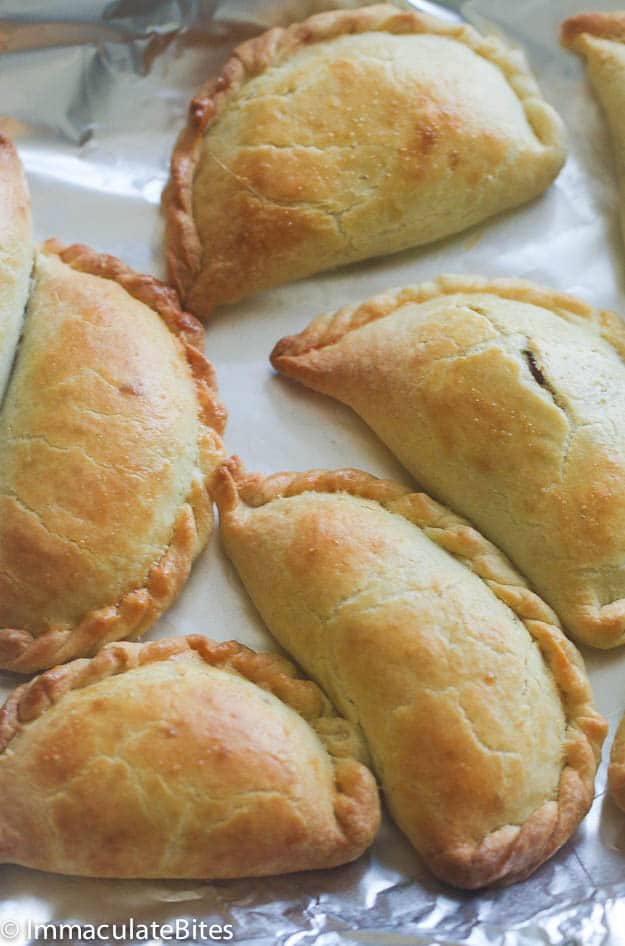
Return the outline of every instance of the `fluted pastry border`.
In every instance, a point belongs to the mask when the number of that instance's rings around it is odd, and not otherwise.
[[[308,723],[318,736],[332,763],[335,787],[334,814],[343,834],[357,847],[368,835],[371,826],[363,823],[355,802],[376,792],[369,771],[363,782],[363,767],[368,761],[365,745],[354,727],[336,715],[330,702],[314,682],[304,679],[290,661],[277,654],[256,652],[236,641],[216,642],[198,634],[145,643],[115,642],[107,645],[93,658],[78,659],[47,671],[15,689],[0,709],[0,756],[27,725],[39,718],[71,691],[82,689],[111,676],[122,674],[155,662],[165,661],[185,653],[195,653],[210,666],[229,670],[271,693]]]
[[[28,672],[68,660],[79,654],[91,653],[104,643],[122,638],[141,635],[176,598],[188,576],[192,563],[198,552],[198,525],[212,519],[212,504],[206,485],[214,467],[225,454],[221,436],[225,427],[226,413],[219,398],[214,368],[202,352],[204,333],[202,326],[194,317],[181,310],[175,292],[153,277],[137,273],[113,256],[99,253],[81,244],[65,246],[53,238],[43,245],[42,252],[56,255],[75,270],[115,281],[130,295],[156,312],[180,342],[194,381],[203,444],[198,444],[198,465],[205,484],[200,488],[194,483],[175,520],[169,545],[160,559],[151,568],[143,586],[129,590],[115,603],[90,611],[73,627],[51,628],[38,635],[18,628],[0,628],[0,660],[5,670]]]
[[[522,825],[506,825],[491,833],[475,846],[466,845],[443,852],[430,865],[435,873],[456,886],[470,889],[498,883],[508,884],[525,879],[565,843],[591,805],[594,793],[594,778],[608,724],[592,706],[592,696],[581,657],[562,632],[555,614],[527,585],[499,550],[461,518],[423,493],[416,493],[391,481],[378,479],[359,470],[311,471],[304,473],[281,473],[265,478],[260,475],[247,475],[239,458],[233,456],[215,472],[213,490],[220,512],[232,512],[240,502],[250,507],[259,507],[277,499],[296,496],[306,492],[341,492],[377,502],[389,511],[402,516],[423,530],[429,538],[467,566],[522,622],[539,647],[558,687],[566,717],[565,757],[556,801],[545,801]]]
[[[484,37],[471,26],[451,23],[423,13],[400,10],[389,4],[378,4],[350,10],[336,10],[318,14],[286,28],[273,28],[236,48],[218,76],[206,82],[191,101],[185,126],[179,135],[172,154],[170,179],[163,193],[162,204],[166,220],[166,254],[169,277],[184,304],[202,267],[203,249],[193,213],[193,183],[204,135],[231,98],[236,95],[248,80],[289,57],[303,47],[343,35],[375,31],[401,34],[424,33],[448,37],[462,43],[498,68],[520,102],[528,122],[539,140],[547,147],[560,140],[560,126],[540,95],[540,91],[522,53],[494,36]]]
[[[443,275],[434,280],[379,294],[360,304],[346,306],[334,313],[317,316],[301,333],[280,339],[271,352],[270,361],[277,370],[289,375],[289,360],[333,345],[352,332],[392,314],[400,307],[410,303],[420,304],[446,295],[484,293],[544,308],[569,321],[577,319],[592,323],[600,336],[614,348],[621,360],[625,363],[625,325],[615,312],[596,308],[567,294],[536,286],[523,280],[503,278],[493,279],[468,275]],[[593,619],[593,634],[598,630],[597,639],[609,640],[609,633],[615,622],[615,612],[625,622],[625,598],[606,604]],[[302,370],[297,377],[301,379],[305,375]]]
[[[333,345],[351,332],[392,314],[399,308],[407,304],[421,304],[442,296],[461,294],[487,294],[544,308],[565,319],[575,317],[595,323],[603,338],[615,348],[621,358],[625,361],[625,326],[617,314],[609,310],[600,310],[570,295],[541,287],[523,280],[511,278],[489,279],[481,276],[444,274],[433,280],[381,293],[359,304],[345,306],[333,313],[317,316],[301,333],[283,338],[275,345],[270,357],[272,364],[277,367],[282,357],[294,357]]]

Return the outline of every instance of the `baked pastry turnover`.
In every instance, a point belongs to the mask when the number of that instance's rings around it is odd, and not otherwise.
[[[342,714],[362,728],[392,816],[436,875],[459,887],[472,888],[524,879],[567,840],[589,807],[605,723],[592,707],[590,690],[580,656],[560,630],[555,616],[491,544],[456,516],[424,495],[352,470],[277,475],[266,479],[245,475],[236,460],[219,468],[214,486],[225,547],[266,624],[285,649],[319,683]]]
[[[151,278],[137,275],[118,261],[77,245],[65,249],[50,241],[37,254],[23,337],[0,417],[0,667],[28,672],[93,652],[104,642],[143,633],[178,594],[212,527],[212,509],[205,483],[223,454],[220,436],[224,423],[212,368],[201,352],[204,334],[198,321],[181,312],[174,293]]]
[[[605,113],[610,130],[616,167],[620,182],[620,212],[622,233],[625,240],[625,11],[608,13],[586,13],[575,16],[565,21],[562,27],[562,44],[582,55],[586,63],[588,77]]]
[[[14,691],[0,711],[0,860],[43,870],[83,876],[165,878],[231,878],[331,867],[357,858],[372,842],[380,822],[376,784],[369,770],[354,757],[365,751],[353,726],[334,716],[327,701],[315,685],[296,677],[290,663],[274,655],[259,655],[233,642],[218,645],[199,636],[144,644],[110,644],[92,660],[78,660],[50,671]]]
[[[202,87],[190,105],[188,120],[173,153],[170,181],[164,196],[169,273],[186,306],[198,316],[207,316],[214,305],[236,301],[255,292],[335,266],[432,242],[536,197],[548,187],[565,160],[561,120],[542,97],[521,53],[494,37],[485,38],[473,29],[384,4],[322,13],[286,29],[275,28],[237,48],[219,76]]]
[[[271,360],[279,371],[350,405],[377,433],[425,489],[469,519],[512,559],[578,640],[600,647],[610,648],[625,641],[625,418],[622,407],[625,396],[625,326],[615,314],[596,310],[571,297],[518,281],[451,277],[389,293],[314,321],[301,335],[279,341]]]

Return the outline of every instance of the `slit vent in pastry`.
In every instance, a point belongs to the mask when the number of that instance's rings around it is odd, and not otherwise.
[[[371,843],[379,825],[379,803],[374,778],[358,758],[366,751],[352,725],[336,717],[316,685],[296,677],[292,666],[281,657],[255,653],[234,642],[217,644],[199,636],[142,644],[109,644],[90,660],[78,660],[51,670],[14,691],[0,711],[0,862],[78,876],[142,878],[234,878],[330,867],[356,859]]]
[[[267,479],[245,475],[236,459],[219,468],[214,485],[224,545],[259,612],[276,639],[328,695],[340,713],[361,727],[392,815],[436,876],[463,889],[523,880],[571,836],[592,802],[596,767],[606,723],[595,711],[581,657],[559,628],[555,615],[528,587],[497,550],[465,522],[424,495],[352,470],[278,474]]]
[[[174,600],[211,531],[213,515],[206,482],[224,455],[220,438],[226,418],[217,396],[214,371],[202,353],[203,331],[199,322],[179,309],[175,293],[152,278],[136,274],[117,260],[80,246],[65,248],[51,240],[37,252],[22,342],[0,415],[0,668],[29,672],[95,652],[103,642],[141,635]]]
[[[549,186],[564,162],[563,130],[558,116],[543,99],[521,52],[494,37],[484,37],[473,29],[383,4],[320,14],[286,29],[276,28],[237,48],[219,76],[202,87],[191,103],[188,119],[173,153],[170,182],[164,195],[169,273],[186,306],[198,316],[207,317],[212,307],[335,266],[432,242],[536,197]]]
[[[384,294],[357,306],[315,320],[302,334],[278,342],[271,362],[282,373],[348,404],[364,419],[429,493],[467,517],[507,554],[578,640],[607,649],[625,641],[625,415],[621,407],[625,396],[625,328],[616,314],[596,310],[574,298],[519,281],[457,276]]]

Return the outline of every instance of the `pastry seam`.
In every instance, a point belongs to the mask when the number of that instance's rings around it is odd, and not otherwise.
[[[300,380],[299,373],[291,370],[291,363],[296,365],[300,357],[305,365],[305,356],[338,343],[350,333],[393,314],[404,305],[425,303],[434,299],[457,294],[487,294],[544,308],[565,321],[581,320],[611,346],[625,366],[625,326],[617,314],[609,310],[600,310],[567,294],[541,288],[523,280],[513,279],[490,279],[478,276],[456,275],[442,275],[435,280],[379,294],[360,304],[344,307],[335,313],[318,316],[301,333],[278,340],[270,356],[271,364],[282,373]],[[599,607],[593,615],[593,626],[598,628],[613,623],[613,618],[603,610],[614,611],[615,604],[625,610],[625,598],[618,598]]]
[[[497,68],[521,105],[527,121],[537,141],[546,148],[554,147],[560,137],[560,126],[540,96],[540,90],[521,51],[495,36],[484,37],[470,25],[449,23],[431,16],[413,11],[401,11],[388,3],[352,10],[337,10],[319,14],[286,28],[274,28],[236,48],[218,76],[207,81],[193,98],[188,110],[186,124],[179,135],[172,154],[170,179],[163,193],[162,203],[166,218],[166,253],[169,276],[184,301],[191,292],[201,268],[204,251],[193,214],[193,182],[204,135],[226,104],[249,80],[289,57],[303,47],[349,34],[375,32],[428,34],[446,37],[461,43]],[[540,111],[540,120],[536,115],[537,107]]]
[[[277,654],[255,652],[236,641],[216,642],[200,635],[190,635],[183,637],[142,643],[126,642],[111,642],[94,657],[77,659],[67,664],[47,670],[30,681],[17,687],[0,710],[0,754],[5,751],[11,741],[24,725],[37,719],[69,692],[91,686],[110,676],[116,676],[152,663],[160,662],[185,653],[196,653],[210,666],[229,669],[253,683],[270,692],[295,711],[311,725],[315,720],[327,717],[337,718],[328,699],[316,684],[298,675],[294,664]],[[308,711],[305,710],[306,701],[317,704]],[[313,701],[309,700],[311,695],[317,698]]]
[[[0,628],[0,643],[16,654],[2,662],[5,669],[23,672],[69,659],[80,651],[91,651],[101,643],[143,633],[172,602],[181,589],[198,550],[198,523],[209,513],[211,501],[206,488],[212,468],[208,468],[203,453],[217,459],[225,454],[221,438],[225,425],[226,413],[219,399],[213,367],[200,350],[204,333],[199,321],[180,309],[174,292],[152,277],[138,274],[114,257],[98,253],[80,244],[65,247],[56,240],[49,240],[42,246],[42,252],[57,255],[62,261],[76,270],[116,282],[131,296],[152,309],[179,340],[193,380],[197,400],[200,431],[196,469],[190,490],[174,522],[168,544],[160,557],[150,567],[143,585],[129,589],[114,603],[89,611],[74,625],[48,628],[39,635],[19,628]],[[203,482],[201,487],[197,480],[198,474]]]
[[[273,367],[279,367],[282,358],[293,358],[332,346],[350,333],[393,314],[404,305],[425,303],[436,298],[458,294],[488,294],[545,308],[564,320],[569,316],[577,317],[597,325],[603,338],[611,344],[625,363],[625,330],[618,316],[610,310],[600,310],[567,294],[540,288],[524,280],[512,279],[488,279],[480,276],[452,275],[440,275],[434,280],[379,294],[359,304],[345,306],[333,313],[317,316],[301,333],[283,338],[275,345],[270,357]]]
[[[232,514],[239,504],[255,509],[280,498],[289,498],[308,492],[341,492],[378,503],[389,512],[401,516],[423,531],[434,542],[471,569],[524,625],[530,637],[538,647],[558,689],[566,719],[561,773],[556,800],[546,800],[520,825],[505,825],[495,830],[474,845],[451,854],[442,852],[440,858],[447,876],[458,870],[464,887],[469,876],[472,887],[496,882],[500,877],[507,883],[523,879],[554,853],[569,838],[572,828],[587,811],[593,798],[595,770],[606,730],[606,722],[592,706],[590,688],[584,677],[580,656],[560,629],[555,615],[511,567],[501,552],[464,520],[424,494],[354,469],[278,474],[264,479],[261,475],[247,475],[240,460],[234,456],[224,463],[214,474],[214,493],[221,515]],[[497,836],[511,828],[519,829],[513,838]],[[555,819],[550,813],[554,804],[558,809]],[[415,509],[406,509],[411,499]]]

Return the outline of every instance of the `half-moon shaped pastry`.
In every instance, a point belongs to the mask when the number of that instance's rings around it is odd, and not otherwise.
[[[322,13],[286,29],[276,28],[238,47],[219,76],[202,87],[191,103],[188,120],[173,153],[170,181],[164,196],[169,273],[186,306],[198,316],[207,316],[214,305],[236,301],[255,292],[335,266],[432,242],[536,197],[548,187],[565,160],[561,120],[542,97],[522,54],[494,37],[485,38],[473,29],[384,4]]]
[[[178,594],[212,527],[212,506],[205,484],[224,453],[220,436],[225,416],[217,397],[213,370],[202,354],[203,332],[199,322],[179,310],[175,294],[151,278],[137,275],[115,259],[79,246],[63,249],[51,241],[37,254],[22,343],[0,417],[0,667],[27,672],[92,653],[104,642],[143,633]]]
[[[290,663],[274,655],[257,654],[233,642],[217,644],[198,636],[144,644],[110,644],[91,660],[78,660],[50,671],[14,691],[0,711],[0,861],[70,875],[130,878],[232,878],[332,867],[357,858],[372,842],[380,822],[376,784],[369,770],[354,757],[365,751],[353,726],[336,716],[315,684],[297,678]]]
[[[611,134],[615,164],[620,183],[620,214],[622,234],[625,240],[625,11],[608,13],[593,12],[577,15],[565,21],[562,27],[562,44],[584,56],[590,82],[604,110]]]
[[[34,249],[33,244],[29,194],[23,168],[13,145],[10,140],[0,134],[0,406],[7,385],[20,333],[27,301]]]
[[[606,726],[594,708],[581,657],[557,626],[557,619],[492,545],[456,516],[426,496],[353,470],[247,478],[235,460],[219,468],[214,486],[224,544],[260,614],[278,641],[324,689],[339,711],[362,728],[392,815],[431,869],[440,878],[464,889],[516,881],[527,877],[568,839],[591,804],[596,766]]]
[[[459,276],[391,292],[313,322],[301,335],[281,340],[271,356],[277,370],[350,405],[375,431],[426,490],[467,517],[509,556],[578,640],[607,649],[625,641],[625,368],[625,326],[615,314],[596,310],[571,297],[518,281]]]

